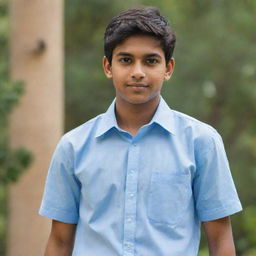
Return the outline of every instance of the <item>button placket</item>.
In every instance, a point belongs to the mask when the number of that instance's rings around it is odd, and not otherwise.
[[[124,230],[123,251],[123,255],[127,255],[134,256],[134,248],[136,225],[136,216],[137,196],[138,174],[139,151],[137,144],[132,144],[129,150],[128,154],[127,175],[126,180],[125,203],[125,207],[124,226]]]

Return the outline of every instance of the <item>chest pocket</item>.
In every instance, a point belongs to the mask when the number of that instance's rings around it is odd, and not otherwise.
[[[153,172],[151,177],[151,181],[149,194],[148,199],[147,210],[148,218],[153,222],[165,224],[173,226],[179,223],[182,219],[188,207],[191,196],[191,189],[190,176],[185,174],[170,174],[165,173]]]

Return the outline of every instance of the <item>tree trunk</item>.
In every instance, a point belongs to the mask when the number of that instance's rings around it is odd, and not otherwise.
[[[25,0],[10,0],[10,7],[11,30],[10,41],[11,73],[12,80],[20,80],[25,82],[25,93],[22,98],[20,103],[14,111],[10,119],[10,130],[11,144],[12,148],[23,146],[33,153],[34,159],[29,169],[21,177],[18,183],[10,187],[9,200],[9,215],[7,256],[26,256],[43,255],[43,253],[50,229],[50,220],[40,217],[38,213],[46,175],[51,156],[58,140],[63,132],[63,11],[63,2],[60,0],[35,0],[31,1]]]

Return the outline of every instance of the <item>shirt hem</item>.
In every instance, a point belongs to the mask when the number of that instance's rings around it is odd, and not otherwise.
[[[229,216],[241,211],[242,211],[242,207],[240,203],[236,202],[234,204],[234,201],[232,206],[231,204],[226,207],[217,208],[210,211],[208,211],[205,213],[199,214],[199,218],[202,222],[214,220]]]
[[[68,216],[65,210],[65,214],[62,210],[50,208],[45,208],[41,207],[39,211],[39,215],[55,220],[66,223],[71,224],[77,224],[78,217],[70,214]]]

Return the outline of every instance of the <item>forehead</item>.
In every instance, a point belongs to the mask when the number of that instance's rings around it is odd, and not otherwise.
[[[113,55],[117,55],[120,52],[125,52],[129,53],[133,55],[141,54],[142,55],[154,53],[164,56],[164,52],[161,46],[161,41],[156,38],[152,36],[148,35],[133,35],[124,40],[124,41],[116,46],[113,52]]]

